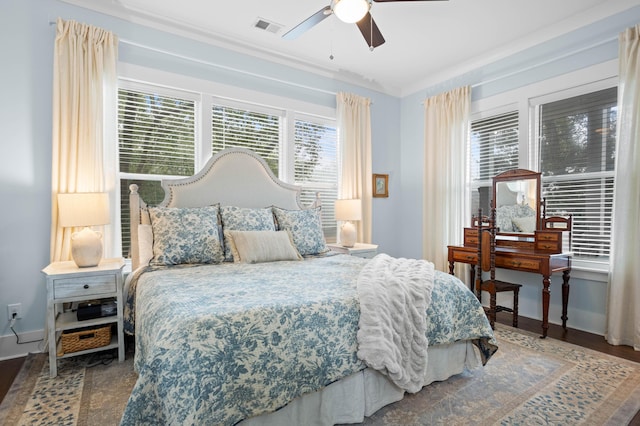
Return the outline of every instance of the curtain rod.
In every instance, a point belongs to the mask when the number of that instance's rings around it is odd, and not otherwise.
[[[262,79],[286,85],[300,88],[334,96],[338,93],[331,91],[322,89],[284,80],[277,78],[263,75],[209,61],[203,60],[163,49],[161,49],[131,41],[126,39],[118,38],[119,42],[132,46],[167,55],[192,62],[210,66],[229,71],[240,73],[245,75]],[[49,25],[55,25],[56,21],[49,21]]]

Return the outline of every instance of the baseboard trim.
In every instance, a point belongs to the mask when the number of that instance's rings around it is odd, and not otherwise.
[[[0,336],[0,361],[22,357],[26,356],[30,353],[38,353],[47,352],[44,349],[45,344],[44,339],[45,334],[44,330],[36,330],[34,331],[19,333],[20,342],[30,342],[18,344],[15,334]]]

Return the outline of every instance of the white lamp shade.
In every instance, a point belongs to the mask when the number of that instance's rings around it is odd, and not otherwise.
[[[341,221],[353,221],[362,219],[361,199],[350,199],[348,200],[335,200],[335,216],[336,220]]]
[[[341,244],[346,247],[353,247],[357,238],[357,232],[356,228],[351,221],[361,220],[362,216],[361,199],[349,199],[347,200],[336,200],[335,205],[335,216],[336,220],[344,222],[340,229],[339,239]]]
[[[58,194],[58,198],[59,225],[63,227],[85,227],[84,229],[71,235],[71,252],[73,259],[78,267],[92,267],[98,265],[102,257],[103,249],[101,232],[95,232],[87,227],[89,226],[109,224],[109,202],[107,193],[69,193],[65,194]]]
[[[75,227],[99,225],[104,225],[109,223],[109,201],[107,193],[68,193],[66,194],[58,194],[58,197],[59,225],[63,227]]]
[[[333,0],[331,6],[333,13],[342,21],[346,23],[354,23],[360,21],[370,9],[370,2],[367,0]]]

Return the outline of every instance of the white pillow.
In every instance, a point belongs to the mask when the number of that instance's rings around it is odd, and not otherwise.
[[[512,218],[512,222],[514,226],[515,230],[525,233],[533,233],[536,229],[536,216],[528,216],[526,217],[516,217]]]
[[[255,263],[279,261],[292,260],[301,260],[302,257],[294,246],[292,237],[290,231],[246,231],[224,230],[225,240],[229,243],[230,249],[233,255],[234,262],[245,263]]]
[[[139,266],[148,265],[153,257],[153,238],[152,225],[148,224],[139,224],[138,227],[138,236],[139,258]]]

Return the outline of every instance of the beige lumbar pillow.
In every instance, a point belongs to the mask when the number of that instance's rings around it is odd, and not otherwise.
[[[297,250],[294,245],[291,233],[288,231],[243,231],[227,230],[223,232],[230,245],[231,251],[233,255],[234,262],[249,263],[255,263],[290,260],[301,260],[302,257]]]

